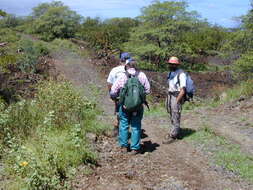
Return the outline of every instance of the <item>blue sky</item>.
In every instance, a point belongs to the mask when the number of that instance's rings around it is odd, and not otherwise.
[[[134,17],[140,15],[140,9],[145,6],[151,4],[152,0],[61,0],[73,10],[84,16],[89,16],[94,17],[98,16],[103,18],[120,17]],[[233,27],[237,25],[237,23],[233,21],[233,17],[236,17],[241,15],[246,14],[250,7],[250,0],[186,0],[189,4],[188,10],[196,10],[203,18],[207,18],[209,22],[218,24],[227,27]],[[45,2],[50,2],[50,0],[0,0],[0,9],[2,9],[9,13],[15,14],[19,16],[22,16],[30,14],[32,8],[40,3]]]

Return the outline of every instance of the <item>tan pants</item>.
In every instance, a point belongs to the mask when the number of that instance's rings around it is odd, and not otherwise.
[[[180,125],[181,115],[182,107],[182,103],[177,103],[176,100],[177,96],[176,95],[168,94],[166,102],[167,110],[170,115],[171,123],[172,127],[170,132],[170,136],[173,137],[178,137],[178,136],[180,132]]]

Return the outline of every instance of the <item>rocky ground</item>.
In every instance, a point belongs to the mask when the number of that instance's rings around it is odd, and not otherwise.
[[[131,153],[121,153],[118,148],[116,138],[106,136],[102,136],[94,139],[93,145],[99,156],[98,167],[83,165],[78,170],[78,174],[72,184],[74,189],[79,190],[166,190],[249,190],[253,189],[253,185],[226,171],[222,168],[211,163],[207,155],[184,138],[167,145],[161,143],[169,128],[169,119],[166,115],[154,117],[149,113],[143,120],[142,153],[137,155],[131,155]],[[191,113],[185,113],[182,118],[184,127],[193,132],[201,127],[204,121],[219,133],[242,145],[242,149],[252,154],[253,137],[252,116],[253,110],[252,99],[222,107],[215,108],[210,109],[202,108]],[[55,57],[54,60],[56,67],[62,74],[67,79],[71,81],[81,90],[87,95],[91,95],[91,89],[97,88],[99,95],[98,104],[104,111],[101,117],[102,122],[112,123],[113,117],[113,104],[109,99],[106,87],[106,77],[103,71],[98,68],[92,60],[79,57],[66,55]]]

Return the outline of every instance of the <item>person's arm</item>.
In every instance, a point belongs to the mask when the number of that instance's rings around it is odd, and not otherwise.
[[[112,85],[111,83],[108,83],[107,88],[108,86],[108,91],[110,92]]]
[[[177,104],[180,103],[180,102],[184,96],[185,94],[185,87],[183,87],[182,89],[181,87],[179,94],[176,99]]]
[[[141,83],[144,87],[146,95],[147,94],[151,93],[150,92],[150,84],[148,80],[146,75],[144,74],[146,73],[141,72],[139,78],[139,79]]]
[[[126,76],[122,76],[116,80],[114,84],[113,82],[113,84],[110,91],[110,95],[112,99],[114,99],[118,97],[119,95],[120,89],[123,88],[124,85],[127,79]]]
[[[113,72],[113,68],[109,74],[108,78],[107,79],[107,83],[108,85],[107,86],[110,93],[111,88],[113,84],[113,74],[114,76]]]
[[[180,83],[179,81],[180,86],[178,87],[180,87],[180,91],[178,96],[177,97],[176,102],[179,103],[180,103],[183,98],[184,98],[186,91],[186,78],[187,78],[185,73],[181,73],[179,76]]]

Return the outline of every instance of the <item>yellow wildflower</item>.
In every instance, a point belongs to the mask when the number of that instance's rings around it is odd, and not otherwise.
[[[25,167],[28,165],[28,162],[24,161],[20,163],[20,166]]]

